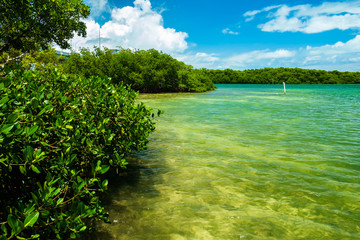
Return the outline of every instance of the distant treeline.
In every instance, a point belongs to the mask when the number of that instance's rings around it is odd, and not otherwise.
[[[88,78],[93,76],[104,77],[110,77],[114,83],[118,83],[122,82],[127,85],[130,85],[132,89],[142,92],[156,93],[157,92],[202,92],[215,89],[215,87],[205,71],[196,69],[173,58],[169,55],[158,51],[154,49],[146,50],[138,50],[134,51],[129,49],[111,50],[110,49],[89,51],[88,49],[82,49],[80,53],[72,53],[62,64],[63,69],[66,73],[78,75]]]
[[[272,68],[256,69],[244,70],[242,71],[229,69],[221,70],[205,70],[207,75],[213,83],[229,83],[252,84],[279,84],[283,82],[290,84],[356,84],[360,83],[360,72],[345,72],[333,71],[317,70],[294,68],[284,68]]]
[[[202,92],[214,89],[216,83],[245,84],[280,84],[283,82],[290,84],[360,84],[360,72],[347,72],[294,68],[266,68],[260,69],[238,70],[227,69],[223,70],[201,69],[196,69],[189,65],[177,60],[169,55],[154,49],[146,50],[135,50],[125,49],[113,50],[107,49],[101,50],[96,48],[92,51],[84,48],[78,53],[71,53],[67,59],[56,56],[56,51],[53,49],[37,52],[27,55],[22,61],[23,66],[26,68],[35,64],[36,69],[55,67],[62,70],[68,74],[81,76],[86,78],[93,77],[110,77],[113,83],[123,83],[130,86],[136,91],[152,93],[163,92]]]

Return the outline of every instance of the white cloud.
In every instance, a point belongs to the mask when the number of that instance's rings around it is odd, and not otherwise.
[[[306,56],[303,64],[315,64],[319,63],[326,64],[330,64],[345,65],[351,62],[359,62],[360,56],[360,35],[357,35],[356,37],[346,42],[342,42],[340,41],[332,45],[329,44],[318,47],[307,47],[304,53]],[[356,69],[359,70],[359,67]]]
[[[184,32],[179,32],[172,28],[165,28],[163,24],[163,19],[160,13],[153,10],[149,0],[135,0],[133,7],[128,6],[121,8],[114,8],[111,12],[111,20],[110,20],[101,26],[101,43],[102,47],[115,48],[119,47],[137,49],[147,49],[154,48],[169,53],[182,52],[188,48],[186,40],[188,34]],[[84,39],[76,36],[73,40],[73,44],[75,48],[84,47],[91,48],[95,45],[98,46],[99,31],[100,25],[91,19],[87,19],[85,22],[87,26],[87,37]]]
[[[254,11],[249,11],[244,14],[243,16],[246,17],[246,21],[250,21],[254,19],[256,14],[260,13],[261,12],[263,11],[259,10],[252,10]]]
[[[215,62],[215,65],[232,68],[239,69],[259,68],[268,67],[293,67],[312,68],[328,70],[355,71],[359,71],[360,61],[360,35],[358,35],[346,42],[338,42],[333,44],[329,44],[317,47],[308,46],[305,48],[300,48],[296,50],[281,49],[270,51],[272,50],[259,50],[247,52],[227,58],[221,59]]]
[[[85,0],[85,3],[91,7],[91,15],[96,17],[101,15],[106,9],[108,5],[108,1],[106,0]]]
[[[320,47],[312,47],[308,46],[307,49],[310,55],[320,55],[318,54],[324,55],[328,55],[354,53],[360,52],[360,35],[357,35],[355,38],[348,41],[344,43],[340,41],[332,45],[328,44]]]
[[[224,65],[228,66],[229,67],[244,67],[256,65],[259,67],[269,66],[274,65],[274,61],[280,62],[285,59],[288,59],[295,56],[296,52],[283,49],[279,49],[274,51],[266,50],[258,50],[244,53],[233,56],[228,58],[224,60]]]
[[[254,19],[256,15],[262,12],[266,12],[271,10],[277,8],[281,7],[283,5],[273,5],[275,6],[270,6],[266,7],[261,10],[256,10],[248,11],[243,14],[244,17],[246,17],[246,21],[250,21]]]
[[[218,57],[216,57],[216,54],[211,53],[211,54],[200,52],[196,53],[178,54],[173,55],[173,57],[174,57],[180,61],[182,61],[187,64],[189,64],[196,68],[212,68],[216,67],[216,64],[222,60]]]
[[[291,7],[284,5],[271,6],[260,10],[249,11],[244,14],[247,22],[254,19],[256,15],[264,12],[268,13],[266,17],[271,20],[257,26],[263,30],[261,31],[273,32],[277,31],[280,32],[284,32],[288,31],[293,32],[316,33],[337,29],[343,30],[355,28],[360,28],[360,0],[354,0],[356,1],[336,2],[325,2],[322,4],[317,6],[313,6],[309,4],[303,5],[298,5]]]
[[[226,28],[222,30],[223,35],[224,34],[237,35],[240,33],[236,32],[233,31],[229,29],[231,28]]]
[[[87,27],[87,34],[86,38],[81,37],[76,35],[70,42],[71,46],[73,50],[76,50],[83,47],[87,47],[92,49],[92,47],[97,46],[98,46],[99,40],[99,31],[100,25],[90,18],[82,20],[84,21]]]
[[[292,49],[258,50],[240,53],[230,57],[224,57],[216,54],[198,53],[175,55],[173,56],[177,59],[198,68],[203,68],[222,69],[226,68],[241,69],[245,69],[271,67],[294,67],[309,68],[329,70],[352,71],[359,71],[360,67],[360,34],[345,42],[340,41],[333,44],[329,44],[317,47],[309,46],[305,48]]]

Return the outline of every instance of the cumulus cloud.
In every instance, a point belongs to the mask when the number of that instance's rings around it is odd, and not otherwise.
[[[349,53],[351,54],[356,53],[360,53],[360,35],[357,35],[355,38],[351,39],[345,43],[340,41],[332,45],[328,44],[320,47],[313,47],[307,46],[307,51],[312,55],[324,54],[328,55],[341,54],[345,54]]]
[[[342,42],[340,41],[336,43],[331,45],[329,44],[318,47],[312,47],[308,46],[303,52],[305,56],[303,64],[306,65],[322,64],[324,65],[328,64],[332,65],[336,64],[338,69],[342,66],[345,70],[346,65],[356,62],[358,63],[360,58],[360,35],[357,35],[356,37],[346,42]],[[356,70],[358,70],[358,65]]]
[[[188,48],[186,40],[188,34],[184,32],[179,32],[172,28],[165,28],[161,14],[153,10],[149,0],[134,0],[134,7],[128,6],[121,8],[114,8],[111,12],[111,19],[101,26],[92,19],[85,20],[87,27],[87,38],[74,37],[73,42],[75,48],[83,47],[92,48],[95,44],[97,47],[99,40],[99,28],[101,33],[101,46],[111,48],[111,49],[119,47],[137,49],[147,49],[154,48],[169,53],[182,52]]]
[[[315,6],[308,4],[289,7],[288,5],[279,5],[267,7],[261,10],[255,10],[246,12],[244,15],[247,21],[254,19],[258,14],[267,13],[266,18],[271,20],[257,26],[263,31],[270,32],[284,32],[288,31],[292,32],[317,33],[335,29],[345,30],[355,28],[360,28],[360,0],[354,0],[356,1],[336,2],[325,2],[321,5]]]

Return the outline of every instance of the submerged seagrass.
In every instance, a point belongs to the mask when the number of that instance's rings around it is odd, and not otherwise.
[[[199,94],[178,94],[140,95],[141,100],[151,107],[165,110],[165,114],[158,120],[157,130],[152,137],[149,149],[137,156],[139,164],[130,181],[113,192],[110,215],[113,224],[104,226],[110,239],[161,239],[360,239],[360,215],[359,211],[360,191],[360,125],[360,85],[287,85],[287,95],[283,94],[282,85],[219,85],[216,91]]]

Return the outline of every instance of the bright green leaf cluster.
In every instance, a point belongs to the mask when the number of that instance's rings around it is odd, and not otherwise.
[[[114,85],[109,78],[93,77],[89,78],[69,77],[56,70],[41,71],[6,70],[0,71],[0,238],[34,239],[38,238],[51,239],[79,238],[84,231],[91,231],[90,220],[97,219],[107,221],[107,215],[99,199],[99,194],[107,189],[108,180],[104,179],[104,174],[126,167],[126,158],[131,152],[146,147],[148,135],[154,130],[151,111],[142,104],[135,104],[136,93],[120,84]]]

